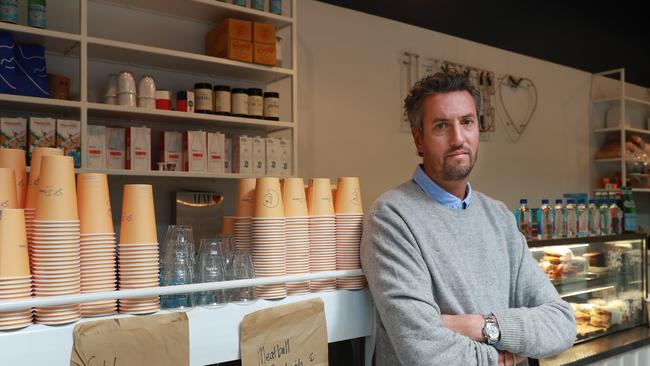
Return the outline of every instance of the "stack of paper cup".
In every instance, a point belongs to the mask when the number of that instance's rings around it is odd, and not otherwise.
[[[80,294],[80,227],[78,214],[73,157],[54,155],[42,156],[40,164],[39,190],[36,199],[36,210],[33,222],[32,241],[30,260],[33,277],[34,292],[35,296],[52,296]],[[35,312],[36,322],[51,325],[70,323],[80,319],[80,306],[76,304],[50,307],[36,307]]]
[[[286,276],[286,232],[284,211],[279,178],[271,177],[257,178],[255,193],[255,207],[252,225],[252,256],[256,277]],[[287,297],[286,284],[260,285],[256,289],[257,297],[263,299],[275,299]]]
[[[287,178],[284,180],[283,193],[283,199],[286,221],[286,232],[287,252],[286,271],[288,275],[309,273],[309,254],[310,250],[309,243],[309,219],[304,187],[304,182],[302,178]],[[288,295],[304,294],[309,293],[309,281],[304,281],[300,282],[291,282],[287,283],[287,289]]]
[[[221,223],[220,234],[223,236],[232,236],[234,233],[234,227],[235,217],[233,216],[223,216],[222,219]]]
[[[0,151],[0,168],[10,168],[14,170],[16,188],[17,208],[24,208],[25,204],[27,184],[26,164],[25,157],[25,151],[21,149],[12,149],[2,148]]]
[[[360,261],[360,244],[362,232],[363,216],[363,210],[361,198],[360,185],[358,177],[342,177],[338,179],[335,202],[336,222],[336,270],[353,270],[361,268]],[[360,289],[365,287],[365,281],[364,276],[356,276],[352,277],[337,278],[337,287],[343,289]]]
[[[41,163],[41,158],[44,156],[51,155],[62,156],[64,150],[44,147],[34,148],[32,154],[30,171],[27,183],[25,202],[25,215],[27,234],[30,253],[31,253],[31,248],[32,224],[36,208],[36,201],[37,197]]]
[[[13,209],[18,208],[17,192],[16,187],[16,183],[14,171],[12,168],[0,168],[0,209],[11,208]]]
[[[20,209],[2,209],[0,213],[0,301],[28,299],[32,295],[32,291],[24,216],[24,211]],[[32,324],[32,308],[8,312],[0,312],[0,330],[8,330],[22,328]]]
[[[332,271],[336,270],[336,225],[334,209],[332,201],[330,182],[329,178],[314,178],[310,182],[308,191],[310,195],[309,216],[310,264],[310,272],[314,273],[317,272]],[[311,292],[320,291],[327,291],[336,290],[336,279],[326,279],[324,280],[313,280],[309,283]]]
[[[157,236],[152,186],[143,184],[129,184],[124,186],[120,235],[120,241],[118,247],[118,259],[119,286],[120,290],[159,287],[159,252]],[[160,311],[160,299],[158,295],[152,297],[124,299],[119,300],[119,313],[136,314],[147,314]]]
[[[117,287],[116,262],[116,242],[112,219],[107,177],[105,174],[98,174],[85,173],[77,175],[77,186],[78,208],[80,219],[81,245],[81,294],[107,291],[115,291]],[[81,304],[81,316],[90,317],[110,315],[117,312],[117,301],[113,299]]]
[[[238,251],[242,251],[251,252],[251,230],[252,218],[255,207],[255,195],[256,179],[252,178],[247,178],[238,180],[237,194],[237,198],[235,214],[234,229],[235,244]]]

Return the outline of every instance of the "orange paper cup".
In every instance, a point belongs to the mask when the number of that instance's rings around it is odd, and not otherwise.
[[[157,239],[155,213],[153,197],[153,190],[151,185],[141,184],[128,184],[124,186],[120,235],[120,244],[139,243],[158,243]]]
[[[21,209],[5,209],[0,212],[0,278],[10,278],[30,276],[29,258],[25,225],[24,211]]]
[[[281,188],[279,178],[275,177],[265,177],[257,179],[255,191],[255,204],[254,217],[284,217],[284,206],[282,201]]]
[[[30,170],[27,186],[27,190],[25,204],[25,208],[36,208],[36,204],[40,174],[41,160],[43,156],[54,155],[59,156],[63,156],[63,150],[59,149],[43,147],[38,147],[33,150],[32,154]]]
[[[234,216],[223,216],[222,218],[220,234],[226,236],[233,235],[234,229]]]
[[[284,180],[283,197],[283,203],[286,217],[304,217],[308,215],[308,211],[304,187],[304,182],[302,178],[287,178]]]
[[[238,181],[236,206],[235,215],[237,217],[252,217],[254,212],[255,206],[255,199],[256,179],[252,178],[245,178]]]
[[[332,199],[330,180],[327,178],[313,178],[310,182],[310,196],[309,216],[332,216],[335,214]]]
[[[363,214],[363,210],[361,196],[359,178],[357,177],[340,177],[338,180],[335,203],[335,212],[338,214]]]
[[[27,180],[25,156],[25,151],[21,149],[8,149],[4,148],[0,150],[0,168],[13,168],[15,175],[17,203],[17,208],[23,208],[25,204],[27,185]]]
[[[77,190],[78,208],[81,225],[81,234],[110,233],[114,233],[108,183],[106,174],[86,173],[77,175]]]
[[[16,186],[16,182],[14,170],[11,168],[0,168],[0,209],[10,208],[14,209],[19,208],[18,206]]]
[[[77,205],[77,200],[75,182],[74,163],[72,157],[64,156],[48,155],[41,158],[41,169],[39,179],[39,191],[37,196],[35,220],[53,220],[58,221],[79,220]]]

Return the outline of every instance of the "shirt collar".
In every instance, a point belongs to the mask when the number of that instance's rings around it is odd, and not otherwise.
[[[464,200],[462,200],[448,192],[435,183],[423,170],[422,165],[418,165],[412,177],[413,181],[421,187],[428,196],[446,207],[454,209],[464,209],[468,208],[471,202],[472,192],[471,186],[468,181],[466,192],[466,196]]]

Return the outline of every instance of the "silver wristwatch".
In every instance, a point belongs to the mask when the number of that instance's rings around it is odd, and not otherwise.
[[[485,323],[482,332],[487,344],[493,346],[500,340],[500,330],[497,322],[495,316],[491,314],[492,315],[484,316]]]

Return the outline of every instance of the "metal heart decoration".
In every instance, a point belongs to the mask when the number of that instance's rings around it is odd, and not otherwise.
[[[499,79],[497,91],[499,102],[504,115],[504,123],[509,135],[513,142],[517,142],[521,137],[530,123],[537,107],[538,97],[536,86],[529,78],[519,78],[506,74]],[[524,91],[528,100],[527,110],[520,119],[513,118],[514,113],[508,107],[504,97],[504,88],[507,88],[515,92]]]

